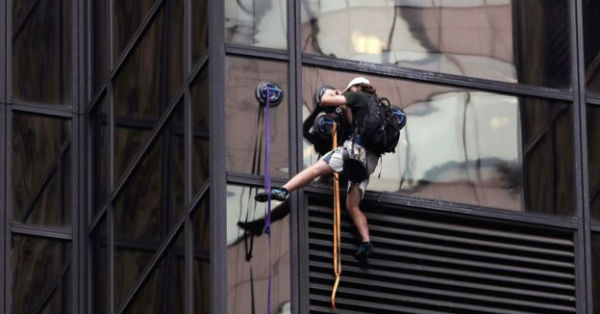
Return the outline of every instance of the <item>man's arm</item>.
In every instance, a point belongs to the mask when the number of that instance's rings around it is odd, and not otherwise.
[[[321,105],[324,106],[345,106],[347,102],[345,96],[343,96],[339,90],[326,90],[322,96],[321,99]]]

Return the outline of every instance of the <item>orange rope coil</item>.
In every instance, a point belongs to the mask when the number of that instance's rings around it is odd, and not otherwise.
[[[335,281],[332,292],[331,301],[332,309],[335,309],[336,295],[340,280],[342,270],[341,263],[341,212],[339,190],[339,178],[338,173],[334,173],[333,188],[334,197],[333,216],[333,252],[334,258],[333,262],[334,266]],[[334,121],[332,129],[333,140],[332,149],[337,148],[337,125]]]

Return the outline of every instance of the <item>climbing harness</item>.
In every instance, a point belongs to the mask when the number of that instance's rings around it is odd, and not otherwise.
[[[331,300],[332,310],[336,308],[335,302],[336,300],[336,295],[340,280],[342,270],[341,263],[341,210],[340,206],[339,183],[339,177],[338,173],[334,173],[333,188],[334,197],[333,228],[333,252],[334,258],[333,262],[334,266],[335,281],[331,296]],[[334,122],[332,128],[332,150],[337,148],[337,123]]]

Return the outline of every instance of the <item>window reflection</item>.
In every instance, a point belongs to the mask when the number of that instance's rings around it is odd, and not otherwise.
[[[593,313],[600,313],[600,276],[597,275],[600,273],[600,234],[592,234],[592,243],[591,247],[592,253],[592,274],[591,278],[592,282]]]
[[[404,109],[408,116],[406,128],[402,130],[396,153],[384,155],[379,166],[371,177],[368,190],[394,192],[415,196],[518,211],[528,211],[560,215],[570,215],[574,214],[573,183],[573,160],[572,117],[570,105],[532,98],[519,97],[370,76],[369,78],[377,90],[377,95],[388,97],[392,103]],[[309,67],[303,69],[303,115],[305,120],[314,109],[313,92],[325,84],[343,88],[356,74],[337,72]],[[315,162],[318,157],[310,143],[304,140],[304,163],[306,167]]]
[[[180,104],[155,141],[136,167],[134,171],[114,203],[114,225],[116,246],[115,257],[115,275],[118,279],[115,283],[116,302],[120,304],[137,279],[149,262],[151,258],[167,235],[181,218],[184,211],[184,161],[183,106]]]
[[[229,57],[226,61],[226,143],[227,167],[228,171],[252,174],[264,174],[264,158],[265,132],[264,108],[260,105],[255,96],[255,91],[260,82],[264,80],[275,82],[280,85],[284,93],[283,103],[270,109],[271,123],[271,175],[278,177],[287,177],[289,173],[288,154],[288,132],[287,67],[286,63],[275,62]]]
[[[287,49],[287,0],[225,0],[225,18],[226,42],[246,45],[279,49]]]
[[[585,76],[588,92],[596,94],[600,94],[600,41],[596,40],[598,32],[600,31],[600,2],[591,0],[583,0],[583,11],[584,53],[586,74]]]
[[[117,182],[130,164],[132,159],[143,146],[160,117],[181,87],[183,82],[183,69],[182,60],[183,46],[182,42],[183,0],[170,0],[163,5],[147,31],[130,56],[125,62],[115,79],[115,142],[115,178]]]
[[[254,233],[250,231],[246,232],[237,223],[242,222],[256,222],[264,218],[266,207],[265,203],[258,203],[254,201],[255,194],[260,191],[256,188],[230,185],[227,189],[227,246],[228,313],[267,313],[266,294],[269,276],[269,270],[271,270],[272,298],[271,306],[274,313],[290,312],[290,306],[290,244],[289,216],[278,215],[280,220],[271,223],[271,244],[269,249],[268,238],[259,227]],[[274,201],[272,205],[273,210],[281,211],[287,204]],[[269,265],[269,255],[271,255],[271,262]]]
[[[38,313],[58,314],[65,313],[71,313],[71,289],[70,245],[65,242],[25,236],[12,236],[12,300],[11,313],[15,314]]]
[[[328,1],[308,0],[302,2],[302,48],[305,53],[318,54],[339,58],[402,66],[415,69],[509,82],[556,87],[570,87],[569,26],[568,1],[552,1],[536,0],[520,1],[500,0],[488,1],[476,0],[454,1],[445,0],[435,1]]]
[[[589,196],[590,208],[591,217],[597,221],[600,219],[600,163],[598,162],[600,159],[600,106],[588,104],[587,107],[586,117],[587,116],[588,163]]]
[[[10,168],[12,173],[13,221],[24,223],[57,226],[68,226],[71,220],[71,124],[69,120],[57,118],[14,112],[12,123],[12,163]]]
[[[13,99],[52,104],[67,104],[71,101],[72,23],[71,18],[72,14],[71,1],[61,0],[59,1],[12,1],[12,38],[12,61],[12,95]]]
[[[208,24],[208,0],[192,0],[192,12],[193,10],[192,19],[192,64],[195,65],[203,54],[207,52],[208,48],[208,33],[209,29]]]
[[[209,259],[210,241],[210,223],[209,218],[210,210],[208,192],[206,196],[202,199],[192,217],[194,238],[194,267],[193,274],[194,296],[194,313],[211,313],[210,308],[210,263]]]
[[[195,195],[208,178],[209,174],[209,120],[209,115],[208,88],[209,83],[208,78],[208,68],[206,65],[198,75],[191,87],[192,109],[193,154],[192,157],[193,162],[192,169],[193,191]]]

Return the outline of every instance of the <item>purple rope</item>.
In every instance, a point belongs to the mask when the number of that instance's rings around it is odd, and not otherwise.
[[[265,219],[265,232],[268,236],[269,256],[269,276],[268,280],[267,303],[267,313],[271,314],[271,279],[272,275],[271,258],[271,234],[270,230],[271,214],[271,187],[270,164],[271,147],[270,146],[270,136],[271,132],[270,127],[270,93],[271,89],[267,85],[266,90],[266,104],[265,109],[266,129],[266,133],[264,173],[264,184],[267,195],[267,205]]]

